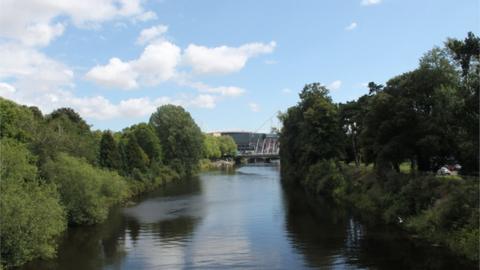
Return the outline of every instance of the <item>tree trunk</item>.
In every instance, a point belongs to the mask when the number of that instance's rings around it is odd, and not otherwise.
[[[352,135],[352,146],[355,162],[356,167],[359,167],[360,163],[359,158],[357,153],[356,142],[355,142],[356,137],[353,132]]]

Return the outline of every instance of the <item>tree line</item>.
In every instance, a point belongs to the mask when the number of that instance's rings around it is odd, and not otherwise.
[[[479,145],[480,39],[471,32],[464,40],[448,39],[442,47],[436,47],[424,54],[416,69],[391,78],[384,85],[373,82],[368,83],[369,92],[355,100],[344,103],[333,103],[327,88],[318,83],[307,84],[301,92],[298,104],[279,116],[283,124],[280,137],[281,170],[284,182],[288,184],[298,184],[325,198],[347,202],[364,211],[379,214],[385,221],[395,223],[402,219],[403,226],[423,235],[430,240],[444,244],[453,250],[470,258],[478,260],[478,193]],[[464,176],[438,177],[433,173],[444,164],[461,164],[459,174]]]
[[[151,116],[148,123],[141,123],[126,128],[120,132],[104,131],[92,131],[90,126],[71,108],[60,108],[44,116],[38,108],[19,105],[6,99],[0,98],[0,235],[1,265],[6,267],[17,266],[36,258],[49,258],[55,255],[58,236],[69,226],[90,225],[102,222],[107,218],[109,207],[139,193],[152,189],[172,180],[186,178],[198,172],[200,159],[215,159],[236,154],[236,145],[231,137],[216,137],[202,133],[188,112],[179,106],[169,105],[161,106]]]

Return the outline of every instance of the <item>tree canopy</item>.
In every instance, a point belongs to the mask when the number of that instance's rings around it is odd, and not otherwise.
[[[197,170],[198,162],[202,156],[203,146],[203,135],[200,129],[191,117],[189,113],[185,111],[182,107],[173,105],[165,105],[158,108],[156,112],[151,115],[150,120],[150,124],[154,127],[163,147],[164,162],[173,168],[182,175],[191,175]]]

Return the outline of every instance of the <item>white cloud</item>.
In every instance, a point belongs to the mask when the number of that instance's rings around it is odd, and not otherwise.
[[[22,104],[37,106],[47,113],[59,107],[69,106],[78,111],[83,117],[101,119],[144,116],[153,112],[158,106],[169,103],[187,107],[214,108],[219,100],[225,97],[235,97],[243,94],[246,90],[233,86],[223,86],[213,87],[205,84],[195,87],[200,93],[173,97],[140,97],[127,99],[114,103],[102,95],[85,96],[77,95],[74,91],[74,73],[71,68],[39,51],[38,46],[47,46],[56,38],[62,35],[69,25],[84,28],[95,28],[107,21],[114,21],[116,27],[122,27],[126,25],[117,19],[127,18],[132,22],[153,20],[157,18],[156,13],[142,9],[143,0],[84,0],[80,1],[60,0],[4,0],[1,5],[0,18],[0,95]],[[177,69],[182,59],[182,51],[177,45],[160,38],[168,31],[167,26],[159,25],[140,32],[138,43],[147,45],[141,55],[135,59],[121,59],[114,57],[104,64],[93,67],[85,74],[85,78],[101,85],[125,89],[134,89],[146,85],[155,85],[161,82],[174,79],[178,73]],[[251,43],[238,47],[223,46],[215,48],[192,45],[188,48],[200,47],[200,55],[186,49],[184,58],[194,71],[201,73],[225,73],[237,71],[243,68],[249,59],[258,55],[272,52],[276,45],[274,41],[268,44],[258,43]]]
[[[136,60],[131,62],[132,68],[139,73],[140,79],[143,83],[150,85],[154,85],[173,78],[176,72],[176,68],[181,59],[181,49],[174,44],[167,41],[163,41],[150,44],[145,48],[141,56]]]
[[[67,25],[72,24],[78,27],[96,27],[105,21],[128,17],[135,21],[145,21],[155,19],[156,13],[144,10],[141,6],[142,0],[86,0],[78,1],[56,0],[6,0],[1,3],[0,16],[0,83],[0,96],[13,100],[21,104],[38,106],[45,114],[59,107],[71,107],[87,118],[104,119],[146,116],[154,112],[157,107],[169,103],[187,107],[214,108],[221,95],[235,95],[242,91],[232,87],[207,87],[204,92],[194,95],[181,95],[175,98],[164,96],[155,98],[145,97],[132,98],[113,103],[102,95],[86,96],[77,96],[74,91],[74,73],[71,68],[39,51],[36,46],[46,46],[57,37],[62,35]],[[176,68],[181,59],[181,50],[174,44],[157,38],[166,31],[159,25],[155,34],[143,37],[142,42],[149,43],[137,60],[123,61],[118,58],[111,58],[107,64],[94,66],[84,77],[104,86],[132,89],[144,84],[153,84],[172,79],[176,73]]]
[[[50,24],[46,24],[42,23],[40,24],[36,24],[28,26],[25,30],[24,35],[20,37],[21,42],[29,46],[33,46],[37,45],[41,46],[45,46],[49,44],[51,40],[63,34],[65,27],[62,23]]]
[[[352,22],[351,24],[345,27],[345,30],[350,31],[354,30],[358,26],[356,22]]]
[[[196,97],[186,104],[188,105],[192,105],[196,107],[203,108],[213,109],[216,105],[216,99],[218,99],[214,96],[205,94],[201,94]]]
[[[66,22],[70,21],[78,27],[95,26],[103,22],[121,17],[134,17],[145,13],[141,5],[141,0],[104,0],[100,1],[94,0],[73,1],[69,0],[3,0],[0,9],[0,37],[21,42],[26,45],[31,46],[46,46],[56,37],[62,34],[64,30]],[[146,17],[153,16],[147,12]]]
[[[197,73],[208,74],[225,74],[235,72],[241,70],[249,59],[260,54],[272,53],[277,44],[273,41],[268,44],[260,43],[251,43],[243,45],[239,47],[233,47],[223,46],[211,48],[190,44],[186,49],[183,57],[186,64],[192,67],[193,71]]]
[[[242,88],[237,87],[233,86],[221,86],[219,87],[214,87],[206,89],[205,90],[204,92],[211,93],[219,94],[223,96],[228,96],[232,97],[239,96],[243,95],[245,92],[246,91]]]
[[[159,25],[144,29],[143,29],[137,39],[136,43],[142,45],[152,40],[160,37],[168,31],[168,26],[164,25]]]
[[[257,103],[251,102],[249,103],[248,104],[248,105],[251,111],[254,112],[258,112],[260,111],[260,107]]]
[[[73,71],[61,63],[50,58],[34,49],[17,44],[11,43],[0,44],[0,75],[0,80],[14,80],[16,88],[31,88],[37,91],[46,91],[50,89],[56,89],[62,87],[68,87],[72,86],[73,75]]]
[[[362,0],[361,3],[361,5],[367,6],[379,4],[383,1],[381,0]]]
[[[133,89],[138,87],[137,81],[138,74],[132,69],[131,64],[127,62],[123,62],[117,58],[111,58],[108,64],[103,66],[98,65],[93,68],[86,74],[86,78],[99,84],[108,87],[115,87],[125,89]]]
[[[152,11],[147,11],[135,17],[135,19],[140,21],[144,22],[157,19],[158,18],[156,13]]]
[[[198,91],[203,93],[218,94],[222,96],[235,97],[243,95],[245,93],[245,89],[239,87],[231,86],[223,86],[213,87],[201,82],[191,82],[184,78],[178,77],[177,79],[177,83],[181,85],[191,87],[197,89]]]
[[[327,86],[328,89],[334,91],[340,89],[341,85],[342,85],[342,81],[338,80],[336,80],[332,82],[328,85]]]
[[[171,104],[180,105],[186,107],[206,108],[209,109],[216,107],[217,97],[203,94],[197,95],[182,95],[176,99],[165,96],[158,97],[153,99],[149,97],[134,98],[122,100],[115,104],[108,99],[102,96],[80,97],[74,95],[73,92],[59,89],[47,91],[40,91],[21,89],[23,91],[15,91],[15,87],[6,83],[0,83],[0,96],[13,100],[21,104],[38,106],[44,113],[48,113],[60,107],[70,107],[77,111],[82,117],[103,120],[118,118],[133,118],[147,116],[154,112],[160,105]]]
[[[0,82],[0,94],[4,95],[8,95],[12,93],[15,93],[16,91],[15,87],[10,84],[2,82]]]
[[[181,51],[177,46],[167,41],[160,41],[148,45],[138,59],[126,62],[116,58],[110,59],[109,63],[105,65],[97,65],[87,72],[86,78],[98,84],[109,87],[115,87],[123,89],[132,89],[137,88],[140,84],[149,85],[155,85],[170,79],[175,75],[177,66],[181,58]]]
[[[84,117],[102,120],[117,118],[132,118],[146,116],[154,112],[158,106],[164,105],[172,102],[169,97],[160,97],[155,99],[151,99],[147,97],[135,98],[123,100],[116,104],[111,103],[109,100],[102,96],[86,97],[76,97],[68,93],[66,96],[62,98],[62,106],[68,106],[73,108],[78,111],[81,116]]]
[[[66,106],[74,108],[84,117],[98,119],[108,119],[122,117],[130,117],[145,116],[151,114],[158,106],[169,103],[189,107],[212,108],[216,105],[217,97],[203,94],[197,95],[184,96],[174,99],[165,96],[152,99],[148,97],[135,98],[123,100],[115,104],[103,96],[78,97],[72,92],[74,72],[63,64],[52,59],[32,48],[9,43],[0,45],[0,92],[0,96],[13,100],[21,104],[38,106],[44,113],[48,113],[57,108]],[[93,68],[87,76],[102,78],[101,82],[108,85],[118,80],[119,85],[127,88],[135,82],[129,75],[130,62],[124,63],[120,59],[112,58],[106,66]]]

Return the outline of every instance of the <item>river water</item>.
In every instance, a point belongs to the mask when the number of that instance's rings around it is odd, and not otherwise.
[[[310,202],[302,191],[282,190],[278,166],[256,165],[242,167],[233,172],[216,172],[204,173],[196,178],[167,185],[156,191],[137,199],[133,206],[112,209],[109,219],[103,224],[91,227],[70,228],[62,240],[57,258],[49,261],[34,261],[22,269],[46,269],[84,270],[93,269],[288,269],[468,269],[473,267],[450,255],[440,248],[419,245],[418,241],[411,241],[397,229],[386,226],[370,225],[355,218],[344,209],[337,209]]]

